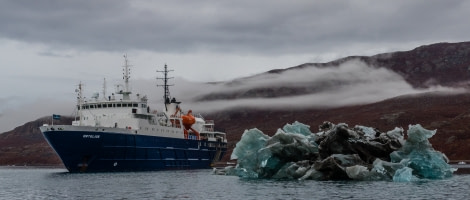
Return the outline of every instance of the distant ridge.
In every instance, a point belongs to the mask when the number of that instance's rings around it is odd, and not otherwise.
[[[440,43],[418,47],[412,50],[379,54],[372,56],[351,56],[325,63],[306,63],[296,66],[283,69],[276,69],[263,73],[243,78],[237,79],[224,84],[234,85],[250,79],[255,79],[263,75],[270,74],[281,74],[291,70],[311,68],[324,68],[335,67],[352,60],[359,60],[371,66],[378,68],[386,68],[391,70],[402,76],[405,81],[415,88],[427,88],[435,86],[457,87],[470,88],[470,42],[462,42],[460,43]],[[304,94],[314,93],[330,85],[314,85],[309,87],[301,86],[269,87],[260,87],[229,93],[225,92],[213,93],[204,96],[198,97],[198,101],[222,100],[226,99],[249,98],[292,96]]]
[[[61,162],[59,158],[45,140],[38,127],[42,126],[44,124],[51,124],[51,116],[47,117],[43,117],[34,121],[28,122],[10,131],[0,134],[0,165],[34,166],[62,166]],[[54,124],[71,124],[73,118],[62,116],[60,120],[54,120]]]
[[[423,45],[412,50],[378,54],[373,56],[350,56],[326,63],[307,63],[284,69],[274,69],[265,73],[281,73],[288,70],[310,67],[328,67],[337,66],[350,60],[357,59],[376,67],[382,67],[390,69],[402,75],[409,83],[418,88],[424,88],[438,84],[444,86],[469,86],[470,78],[470,42],[461,42],[457,43],[439,43],[428,45]],[[428,81],[433,79],[433,83]]]
[[[434,85],[449,86],[453,87],[458,86],[469,86],[470,76],[470,42],[462,42],[458,43],[440,43],[421,46],[409,51],[405,51],[380,54],[369,57],[356,57],[367,63],[375,66],[388,68],[400,74],[413,86],[419,88],[426,88]],[[355,57],[349,57],[345,59],[350,59]]]

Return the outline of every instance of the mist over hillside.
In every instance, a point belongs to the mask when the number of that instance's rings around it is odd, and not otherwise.
[[[441,43],[421,46],[409,51],[384,53],[373,56],[352,56],[325,63],[306,63],[296,66],[283,69],[276,69],[264,73],[223,82],[211,83],[195,82],[182,79],[177,75],[185,72],[175,71],[170,74],[175,79],[171,79],[171,95],[183,102],[183,109],[191,109],[197,112],[208,113],[241,108],[239,107],[285,109],[301,109],[307,107],[333,107],[371,103],[401,95],[437,91],[463,92],[469,86],[470,74],[469,70],[470,62],[470,41],[459,43]],[[71,85],[69,94],[65,96],[43,97],[39,99],[31,99],[28,104],[22,106],[4,110],[0,114],[0,132],[7,131],[27,121],[33,120],[43,116],[54,114],[70,115],[74,114],[75,93],[75,85]],[[131,86],[134,90],[134,94],[147,95],[152,108],[161,110],[163,99],[163,88],[157,87],[158,83],[156,79],[131,79]],[[90,95],[97,92],[103,97],[101,90],[95,91],[89,88],[101,88],[97,86],[91,86],[85,83],[85,94]],[[112,84],[108,83],[108,95],[114,91]],[[161,75],[156,73],[156,77]]]

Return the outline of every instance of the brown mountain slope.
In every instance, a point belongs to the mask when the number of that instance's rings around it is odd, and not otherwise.
[[[380,54],[373,56],[352,56],[325,63],[308,63],[284,69],[277,69],[249,77],[238,79],[224,84],[228,86],[233,85],[241,85],[244,81],[267,78],[265,76],[269,74],[281,74],[289,70],[313,68],[327,68],[336,67],[346,62],[353,60],[359,60],[373,67],[390,69],[403,77],[409,84],[415,88],[425,88],[438,85],[452,87],[469,87],[470,81],[470,42],[463,42],[459,43],[441,43],[422,46],[409,51],[396,52]],[[309,84],[303,84],[287,85],[280,87],[257,87],[236,91],[226,92],[222,91],[201,96],[196,99],[199,101],[203,101],[248,98],[269,98],[313,94],[327,90],[333,89],[340,84],[349,84],[348,82],[334,81],[319,81],[314,80]]]
[[[281,73],[288,70],[311,67],[328,67],[337,66],[347,61],[354,59],[358,59],[372,66],[388,68],[396,72],[404,77],[406,81],[416,88],[426,88],[433,85],[452,86],[459,86],[463,85],[467,86],[470,80],[470,42],[461,42],[457,43],[441,43],[426,45],[407,51],[396,52],[380,54],[372,56],[351,56],[326,63],[307,63],[297,66],[285,69],[272,70],[267,73]]]
[[[443,152],[452,160],[470,159],[470,94],[457,94],[427,93],[419,95],[403,96],[367,105],[353,106],[329,109],[309,109],[285,111],[265,110],[242,110],[213,114],[207,117],[214,118],[218,127],[224,127],[228,135],[231,150],[240,138],[245,129],[250,129],[255,127],[261,130],[266,134],[273,135],[276,131],[287,123],[298,121],[311,126],[312,132],[316,132],[320,124],[324,121],[329,121],[335,123],[345,122],[350,126],[361,125],[374,127],[384,132],[391,130],[395,127],[402,127],[407,130],[409,124],[419,124],[428,129],[437,129],[437,134],[430,140],[435,149]],[[229,158],[230,152],[225,159]]]
[[[39,127],[46,123],[51,124],[51,117],[44,117],[37,120],[30,122],[18,127],[11,131],[1,134],[0,135],[0,165],[32,165],[36,166],[47,165],[61,165],[61,161],[52,148],[48,145],[38,127]],[[71,124],[72,118],[62,117],[61,120],[54,120],[54,124]]]

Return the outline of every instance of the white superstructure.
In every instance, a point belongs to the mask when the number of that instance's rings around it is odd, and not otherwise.
[[[213,131],[213,125],[207,126],[205,120],[199,115],[195,118],[195,122],[190,129],[185,129],[182,118],[185,114],[180,110],[179,103],[173,98],[170,99],[168,87],[169,87],[167,74],[168,72],[166,64],[164,73],[165,77],[160,79],[164,80],[165,93],[164,97],[165,101],[165,105],[160,112],[149,107],[147,97],[136,94],[134,97],[129,89],[130,67],[128,63],[127,56],[124,56],[125,59],[123,77],[124,85],[119,85],[117,93],[101,99],[97,93],[92,96],[87,102],[82,94],[83,86],[80,82],[76,91],[78,100],[77,105],[78,114],[76,120],[72,122],[72,125],[78,127],[94,127],[103,131],[110,130],[116,131],[116,129],[132,134],[151,135],[175,138],[198,139],[206,139],[210,141],[221,140],[226,142],[225,133]],[[105,96],[105,87],[103,93]]]

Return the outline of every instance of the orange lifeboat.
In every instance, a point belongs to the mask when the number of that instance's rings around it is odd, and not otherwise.
[[[187,114],[182,116],[182,122],[185,129],[184,131],[185,135],[186,140],[187,139],[189,134],[187,130],[191,130],[196,136],[196,139],[199,140],[199,132],[198,132],[191,127],[195,122],[196,121],[194,116],[192,114],[192,110],[189,110]]]
[[[189,110],[187,114],[182,116],[182,121],[185,128],[186,129],[190,129],[191,127],[195,122],[195,118],[192,114],[192,110]]]

